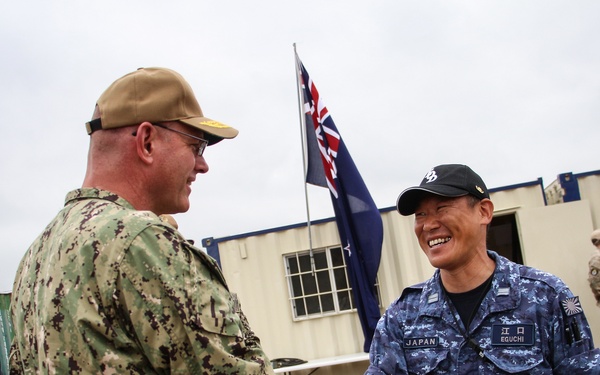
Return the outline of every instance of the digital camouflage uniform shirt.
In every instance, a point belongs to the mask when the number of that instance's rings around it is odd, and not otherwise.
[[[76,374],[257,374],[272,373],[272,367],[241,311],[236,308],[236,304],[215,261],[183,238],[177,230],[162,221],[154,213],[135,210],[127,201],[108,191],[86,188],[69,192],[64,208],[29,248],[18,269],[13,292],[12,310],[15,338],[11,350],[11,373]]]
[[[510,261],[489,250],[488,255],[497,263],[491,287],[478,310],[471,325],[470,335],[476,345],[468,345],[463,326],[456,310],[445,295],[441,286],[439,270],[426,282],[405,289],[400,298],[391,304],[378,323],[370,351],[370,365],[366,374],[495,374],[517,373],[530,374],[600,374],[600,349],[594,349],[591,331],[578,300],[561,280],[554,276]]]

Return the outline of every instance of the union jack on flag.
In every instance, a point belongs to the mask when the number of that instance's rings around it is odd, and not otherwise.
[[[335,198],[338,198],[338,193],[335,181],[337,174],[336,160],[340,143],[340,137],[326,107],[320,97],[315,85],[302,66],[303,71],[302,78],[302,88],[305,96],[304,109],[305,114],[311,117],[314,134],[310,135],[316,137],[316,143],[318,147],[323,167],[323,171],[326,181],[327,186]],[[307,182],[323,187],[322,180],[316,181],[310,181],[307,177]]]
[[[574,296],[561,301],[561,304],[566,315],[569,316],[575,315],[583,312],[580,301],[578,296]]]

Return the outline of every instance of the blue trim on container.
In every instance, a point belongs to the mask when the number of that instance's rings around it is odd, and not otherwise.
[[[542,178],[538,178],[537,180],[516,184],[503,186],[501,187],[493,188],[489,189],[490,193],[502,191],[518,189],[519,188],[528,187],[532,186],[539,185],[541,186],[543,191],[543,182]]]
[[[250,232],[218,238],[209,237],[202,240],[203,246],[207,248],[207,250],[211,247],[216,246],[220,242],[261,235],[286,230],[299,228],[308,226],[306,222],[294,224],[284,226],[271,228],[257,231]],[[335,221],[334,217],[322,219],[311,221],[311,225],[315,225]]]
[[[600,175],[600,170],[596,170],[594,171],[586,172],[575,174],[574,175],[574,176],[576,179],[593,175]]]

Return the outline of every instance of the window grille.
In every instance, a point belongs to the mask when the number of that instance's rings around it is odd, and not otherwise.
[[[307,318],[318,317],[350,311],[355,309],[352,290],[348,278],[343,250],[339,245],[331,248],[313,250],[314,274],[311,266],[310,253],[307,251],[286,255],[284,259],[286,271],[286,277],[289,289],[290,301],[294,319],[298,320]],[[380,299],[377,292],[378,302]]]

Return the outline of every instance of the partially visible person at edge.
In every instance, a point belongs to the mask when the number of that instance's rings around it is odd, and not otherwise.
[[[415,213],[414,230],[421,248],[436,271],[429,280],[405,289],[399,298],[389,306],[377,325],[370,351],[370,364],[366,374],[493,374],[516,373],[539,374],[600,374],[600,349],[594,349],[591,331],[578,299],[560,279],[548,273],[512,262],[486,247],[487,228],[492,219],[494,208],[484,181],[466,165],[439,165],[429,171],[419,186],[408,188],[400,194],[397,203],[398,212],[406,217]]]
[[[80,374],[264,374],[273,372],[270,362],[231,293],[215,260],[187,241],[172,225],[160,219],[160,215],[188,211],[192,183],[209,169],[203,154],[205,147],[239,134],[236,129],[204,116],[191,88],[181,75],[166,68],[141,68],[116,80],[99,98],[91,121],[86,124],[90,140],[87,169],[82,188],[67,193],[64,207],[29,248],[20,264],[13,289],[12,314],[15,336],[10,355],[11,373]]]
[[[597,229],[592,232],[591,237],[591,241],[595,248],[594,252],[590,258],[588,264],[589,272],[588,277],[588,281],[592,292],[596,301],[597,306],[600,307],[600,229]]]

